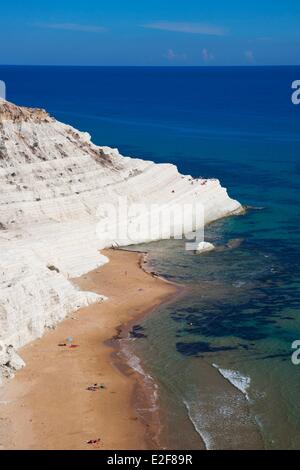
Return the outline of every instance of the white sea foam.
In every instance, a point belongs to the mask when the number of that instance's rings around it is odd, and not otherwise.
[[[227,369],[222,368],[215,364],[212,364],[226,380],[228,380],[231,384],[245,395],[247,399],[249,399],[248,392],[250,386],[251,378],[242,374],[238,371]]]
[[[245,285],[247,283],[244,281],[237,281],[232,284],[235,288],[236,287],[239,288]]]
[[[150,406],[148,410],[153,412],[158,410],[158,387],[152,376],[143,369],[141,362],[138,356],[134,353],[130,344],[133,340],[126,339],[121,341],[121,355],[125,358],[126,362],[129,367],[140,375],[141,375],[147,387],[150,388],[152,393],[149,395],[150,401]]]
[[[211,436],[204,428],[205,427],[201,425],[203,420],[203,419],[200,413],[194,413],[192,412],[192,408],[188,401],[184,399],[183,402],[187,410],[189,418],[196,432],[198,433],[202,440],[205,446],[206,450],[212,450],[213,448],[213,440]]]

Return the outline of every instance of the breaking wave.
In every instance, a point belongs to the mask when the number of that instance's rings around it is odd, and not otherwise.
[[[248,389],[249,391],[251,381],[250,377],[246,376],[242,374],[238,371],[227,369],[222,368],[215,364],[212,364],[226,380],[228,380],[231,384],[245,395],[248,400],[249,400]]]

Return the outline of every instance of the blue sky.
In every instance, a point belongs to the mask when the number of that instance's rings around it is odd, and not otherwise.
[[[16,0],[2,3],[0,17],[0,64],[109,65],[247,65],[300,64],[300,0],[122,0],[33,0]]]

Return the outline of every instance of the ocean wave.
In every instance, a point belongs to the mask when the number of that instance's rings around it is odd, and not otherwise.
[[[206,450],[212,450],[213,448],[213,440],[210,434],[206,431],[205,431],[201,425],[202,417],[201,417],[200,413],[193,415],[191,405],[184,398],[183,402],[187,410],[188,414],[188,416],[195,430],[201,438],[205,446]]]
[[[235,370],[227,369],[222,368],[215,364],[211,365],[216,368],[223,377],[227,380],[236,388],[244,394],[249,401],[248,389],[249,391],[251,381],[250,377],[246,376]]]
[[[151,390],[150,399],[151,404],[149,410],[150,411],[157,411],[159,407],[158,404],[158,386],[151,375],[146,372],[142,367],[141,362],[139,358],[132,350],[130,343],[135,340],[129,339],[124,339],[126,340],[121,340],[120,345],[120,352],[129,367],[140,375],[141,375],[144,382],[147,388]]]

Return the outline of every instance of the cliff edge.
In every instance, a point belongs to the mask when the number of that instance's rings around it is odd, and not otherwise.
[[[20,107],[0,99],[0,376],[7,377],[24,364],[15,352],[21,346],[42,335],[46,328],[52,328],[69,313],[90,303],[104,301],[103,297],[91,292],[78,291],[70,280],[102,265],[109,260],[98,251],[113,244],[126,245],[130,240],[106,237],[102,239],[97,235],[96,228],[99,221],[99,206],[107,204],[117,205],[120,197],[125,196],[132,203],[169,205],[173,203],[186,204],[200,202],[204,208],[204,219],[205,223],[242,211],[241,204],[230,198],[218,180],[194,179],[190,176],[181,175],[175,166],[170,164],[159,164],[134,158],[124,157],[116,149],[94,146],[88,133],[81,132],[52,118],[45,110]],[[148,242],[154,237],[141,237],[140,242]]]

